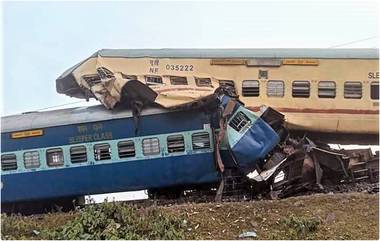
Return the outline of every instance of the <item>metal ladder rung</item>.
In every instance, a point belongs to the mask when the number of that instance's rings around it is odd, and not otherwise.
[[[354,178],[356,180],[360,180],[369,178],[369,176],[364,176],[360,177]]]
[[[359,169],[361,170],[356,170],[352,172],[354,173],[359,173],[364,172],[368,172],[368,169]]]

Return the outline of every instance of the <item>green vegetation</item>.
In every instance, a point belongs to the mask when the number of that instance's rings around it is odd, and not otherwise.
[[[312,233],[316,232],[318,227],[321,223],[321,221],[317,219],[313,218],[308,218],[296,216],[292,214],[288,217],[286,217],[281,220],[281,223],[284,229],[287,230],[288,235],[287,236],[291,239],[304,239],[312,237]]]
[[[163,213],[156,208],[142,209],[138,209],[122,203],[110,202],[105,202],[99,205],[91,205],[87,206],[75,217],[70,221],[60,226],[52,227],[42,227],[34,222],[28,222],[25,217],[17,216],[2,216],[2,239],[27,239],[31,238],[40,239],[184,239],[183,224],[179,219]]]

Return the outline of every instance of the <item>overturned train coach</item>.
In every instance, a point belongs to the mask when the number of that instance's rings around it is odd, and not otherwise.
[[[171,110],[159,108],[146,108],[138,116],[134,116],[131,110],[123,108],[108,110],[102,105],[41,112],[31,112],[2,118],[1,141],[1,202],[3,211],[12,212],[44,207],[53,203],[68,208],[73,207],[73,200],[83,199],[85,195],[146,189],[151,193],[163,190],[176,192],[191,189],[217,186],[226,170],[242,176],[253,170],[279,142],[283,116],[270,108],[256,114],[244,107],[240,102],[225,95],[213,95],[213,100],[205,107]]]

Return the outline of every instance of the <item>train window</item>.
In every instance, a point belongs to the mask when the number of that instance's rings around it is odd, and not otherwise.
[[[284,82],[280,80],[271,80],[267,82],[267,96],[274,97],[274,96],[283,97],[284,95]]]
[[[344,98],[351,99],[361,99],[362,97],[362,83],[360,82],[348,81],[344,83]]]
[[[94,145],[94,157],[96,161],[103,160],[107,160],[111,159],[111,149],[109,144],[105,143],[101,144],[98,144]]]
[[[379,82],[377,81],[373,82],[371,82],[371,92],[370,90],[371,99],[379,100]]]
[[[199,78],[195,77],[195,81],[197,86],[204,87],[212,86],[211,79],[209,78]]]
[[[222,86],[228,86],[233,88],[233,94],[237,95],[236,94],[236,90],[235,85],[233,80],[219,80],[219,85]]]
[[[250,121],[249,119],[243,112],[239,111],[229,123],[230,126],[238,132],[240,132]]]
[[[318,84],[318,97],[321,98],[335,98],[336,94],[336,83],[333,81],[320,81]]]
[[[183,135],[179,134],[180,135],[172,135],[167,137],[167,145],[168,151],[169,153],[184,152],[185,148],[184,138]]]
[[[135,156],[135,149],[134,142],[131,140],[127,141],[122,141],[118,143],[118,154],[120,158],[124,158],[133,157]]]
[[[97,74],[92,74],[90,75],[86,75],[82,76],[82,77],[89,86],[91,87],[100,83],[101,83],[101,79],[99,75]]]
[[[308,81],[293,81],[292,86],[292,96],[298,98],[308,98],[310,95],[310,82]]]
[[[186,77],[170,76],[170,81],[172,85],[188,85],[187,79]]]
[[[244,96],[248,96],[255,97],[259,96],[259,81],[255,80],[244,80],[242,83],[242,95]]]
[[[24,155],[24,165],[26,169],[34,168],[38,168],[40,166],[40,162],[39,153],[38,151],[32,151],[30,152],[25,152]]]
[[[199,132],[201,133],[196,133],[192,134],[192,146],[193,150],[205,149],[209,149],[210,147],[210,142],[209,133],[207,132]]]
[[[59,166],[63,166],[64,162],[63,152],[61,148],[55,148],[53,149],[49,149],[46,151],[46,155],[47,165],[51,167]]]
[[[17,168],[17,162],[16,155],[14,154],[6,154],[1,156],[1,169],[4,171],[12,170],[16,170]]]
[[[159,140],[158,138],[145,138],[147,139],[143,139],[142,143],[143,153],[145,156],[158,154],[160,153],[160,149]]]
[[[161,76],[145,76],[146,84],[149,85],[154,85],[161,84],[163,83],[162,78]]]
[[[122,73],[121,74],[122,78],[125,79],[134,80],[138,80],[137,76],[135,75],[126,75]]]
[[[87,162],[87,154],[86,147],[84,146],[75,146],[70,148],[70,158],[72,163],[76,163]]]

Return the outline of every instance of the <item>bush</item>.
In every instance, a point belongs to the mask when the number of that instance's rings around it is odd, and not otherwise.
[[[126,204],[113,202],[105,202],[98,205],[90,205],[85,207],[81,212],[80,216],[68,223],[58,230],[50,233],[51,239],[183,239],[184,234],[181,220],[167,215],[154,208],[146,209],[137,209]]]
[[[316,232],[321,222],[318,219],[310,218],[297,217],[292,214],[288,217],[281,220],[281,222],[285,227],[287,229],[286,232],[290,237],[290,239],[303,239],[307,237],[310,233],[312,233]]]

